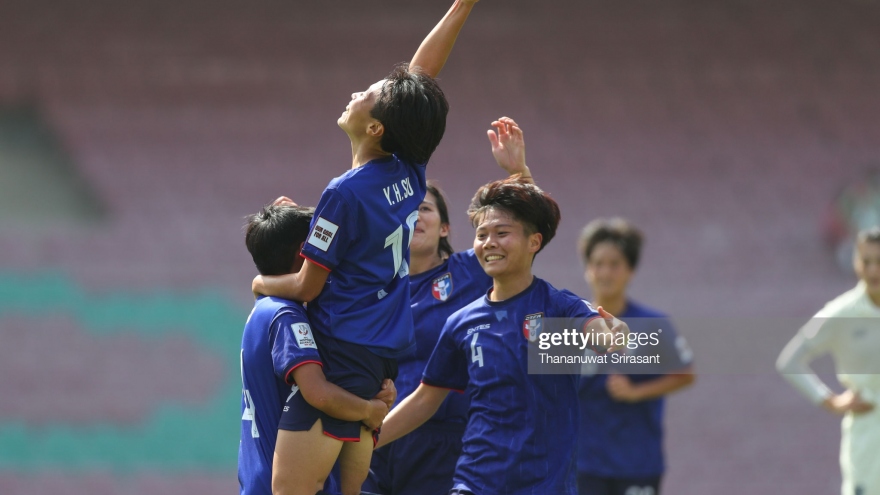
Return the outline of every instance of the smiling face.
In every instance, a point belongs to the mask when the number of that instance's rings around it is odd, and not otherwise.
[[[624,296],[633,271],[619,246],[615,242],[605,241],[595,245],[592,250],[586,266],[585,277],[597,299],[606,300]]]
[[[382,80],[371,85],[366,91],[360,92],[352,93],[351,100],[336,123],[351,137],[360,136],[368,133],[371,127],[376,125],[381,126],[379,122],[371,116],[371,112],[375,104],[386,81]]]
[[[474,245],[475,253],[484,271],[494,279],[512,277],[531,273],[531,267],[534,256],[541,247],[542,237],[540,233],[528,233],[523,223],[516,219],[508,212],[499,208],[488,208],[477,223]]]
[[[418,220],[415,227],[410,247],[411,258],[416,259],[422,257],[431,257],[438,254],[440,239],[449,235],[449,225],[442,222],[439,210],[437,204],[437,199],[431,192],[427,192],[426,196],[419,208]]]

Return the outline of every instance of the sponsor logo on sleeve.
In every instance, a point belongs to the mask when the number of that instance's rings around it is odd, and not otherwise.
[[[316,343],[313,337],[310,327],[307,323],[297,323],[290,326],[297,341],[298,346],[302,349],[307,348],[317,349]]]
[[[309,237],[308,243],[317,248],[325,252],[328,250],[334,239],[339,227],[331,222],[319,216]]]

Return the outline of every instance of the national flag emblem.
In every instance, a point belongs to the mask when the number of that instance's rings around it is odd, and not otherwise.
[[[523,333],[526,339],[531,342],[535,342],[542,331],[543,320],[542,322],[543,313],[537,313],[535,314],[526,315],[523,325]]]
[[[434,280],[432,286],[432,294],[437,300],[446,301],[452,292],[452,284],[451,273],[446,273],[446,274]]]

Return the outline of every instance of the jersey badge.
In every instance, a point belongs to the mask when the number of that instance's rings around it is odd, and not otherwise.
[[[308,239],[308,243],[325,252],[328,250],[337,232],[339,227],[335,224],[319,216]]]
[[[313,337],[310,327],[307,323],[297,323],[290,326],[297,341],[298,346],[302,349],[307,348],[317,349],[316,343]]]
[[[526,316],[523,325],[523,333],[526,339],[530,342],[535,342],[542,331],[543,321],[543,313],[537,313],[535,314],[530,314]]]
[[[446,274],[434,280],[432,286],[432,294],[436,300],[446,301],[452,292],[452,282],[451,273],[446,273]]]

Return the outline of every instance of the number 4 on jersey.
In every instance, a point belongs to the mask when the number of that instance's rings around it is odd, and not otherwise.
[[[472,362],[477,363],[479,367],[483,367],[484,363],[483,358],[482,347],[477,344],[479,332],[475,332],[472,339],[471,344],[472,358]]]

